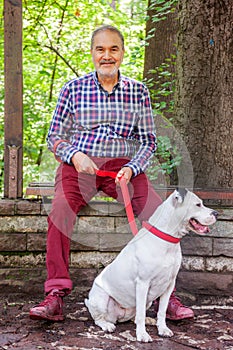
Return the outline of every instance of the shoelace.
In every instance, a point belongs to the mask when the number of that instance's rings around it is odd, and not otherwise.
[[[181,302],[180,298],[176,296],[171,296],[170,299],[169,303],[174,305],[178,307],[185,307]]]
[[[57,301],[58,299],[59,305],[61,305],[61,301],[62,297],[58,294],[50,294],[46,296],[46,298],[37,306],[45,306],[55,299],[56,297]]]

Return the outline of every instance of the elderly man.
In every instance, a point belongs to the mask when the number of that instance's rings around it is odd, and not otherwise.
[[[121,33],[117,28],[110,26],[102,26],[94,31],[91,42],[91,53],[94,65],[95,71],[74,79],[64,85],[60,93],[56,108],[51,123],[47,139],[49,148],[61,162],[56,174],[55,183],[55,194],[52,204],[52,208],[48,218],[47,255],[46,261],[47,269],[47,279],[45,283],[45,300],[30,310],[30,318],[54,321],[60,321],[64,320],[63,309],[63,298],[72,290],[72,282],[69,275],[69,264],[70,242],[76,217],[79,212],[99,190],[103,191],[109,196],[123,203],[119,182],[122,175],[128,184],[134,214],[141,220],[147,220],[161,202],[161,198],[157,195],[144,172],[156,149],[156,137],[150,100],[147,88],[140,82],[122,75],[119,70],[124,56],[124,39]],[[167,317],[171,319],[193,318],[193,311],[182,305],[173,293],[167,311]],[[112,171],[117,173],[116,179],[96,175],[96,169]]]

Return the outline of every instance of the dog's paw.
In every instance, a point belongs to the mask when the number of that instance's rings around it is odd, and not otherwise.
[[[116,327],[113,323],[110,323],[106,324],[106,325],[104,330],[111,333],[115,331]]]
[[[153,341],[150,335],[145,331],[143,332],[137,332],[137,341],[142,342],[147,342],[145,343],[150,342],[152,342]]]
[[[100,327],[103,331],[107,332],[111,332],[110,333],[115,331],[116,327],[113,323],[101,320],[101,321],[99,320],[94,322],[96,323],[95,324]]]
[[[167,327],[158,327],[158,332],[159,336],[164,337],[172,337],[174,335],[172,331]]]

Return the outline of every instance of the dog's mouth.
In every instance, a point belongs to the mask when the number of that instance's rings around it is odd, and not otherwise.
[[[189,221],[189,226],[190,230],[191,230],[196,233],[199,234],[206,234],[210,231],[208,226],[207,225],[203,225],[195,219],[193,218],[192,217]]]

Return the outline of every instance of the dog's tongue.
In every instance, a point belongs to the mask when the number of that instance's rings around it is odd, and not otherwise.
[[[195,219],[191,219],[191,223],[195,230],[200,233],[208,233],[209,231],[209,227],[204,225],[202,225],[197,221]]]

